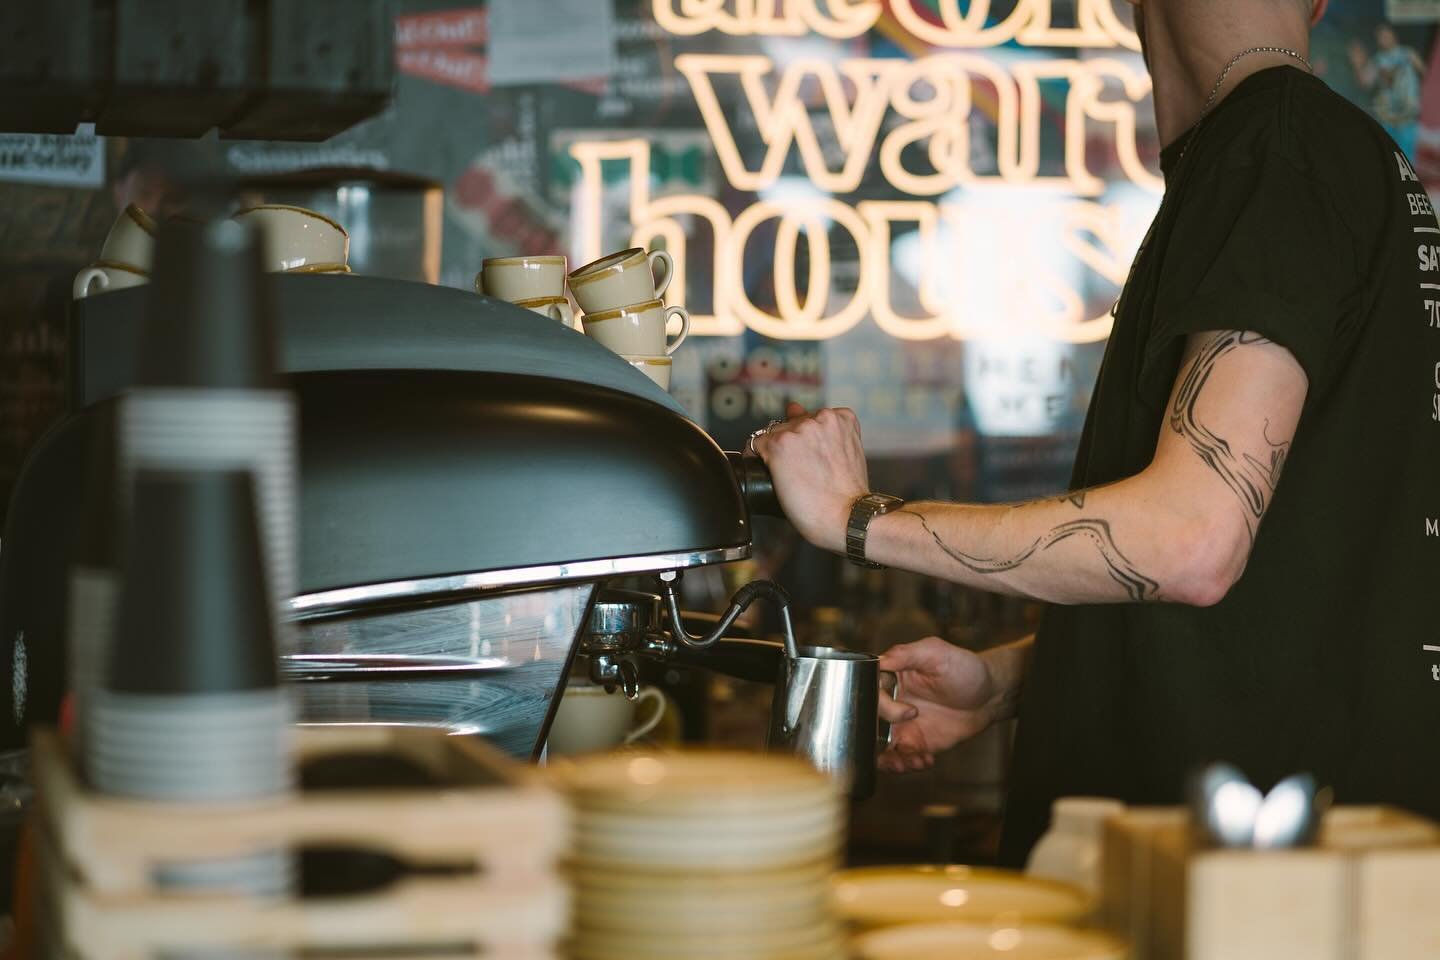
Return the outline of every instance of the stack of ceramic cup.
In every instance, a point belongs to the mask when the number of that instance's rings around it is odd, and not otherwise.
[[[271,272],[329,274],[348,274],[349,235],[342,225],[318,212],[295,206],[266,204],[244,209],[234,215],[236,221],[257,229],[264,239],[264,270]],[[133,204],[126,207],[112,227],[96,260],[76,275],[72,288],[74,298],[78,299],[104,292],[149,283],[158,224],[142,210]]]
[[[316,211],[296,206],[280,204],[262,204],[241,210],[232,216],[235,221],[258,230],[263,238],[264,268],[267,272],[310,274],[348,274],[349,234],[340,223]]]
[[[599,754],[553,765],[554,780],[570,798],[576,819],[570,868],[575,909],[568,955],[577,960],[670,960],[677,957],[735,960],[782,957],[792,960],[842,960],[844,944],[829,901],[829,880],[841,854],[845,802],[830,780],[794,757],[739,753],[679,752]]]
[[[573,310],[565,293],[567,258],[557,255],[492,258],[483,261],[481,272],[475,277],[474,288],[476,292],[512,303],[536,314],[548,317],[568,327],[574,327]]]
[[[664,389],[669,390],[672,355],[689,334],[690,317],[683,306],[663,304],[663,296],[674,275],[673,259],[664,251],[645,251],[639,247],[613,253],[569,273],[569,288],[583,313],[582,321],[585,334],[617,353]],[[673,319],[680,322],[679,334],[671,341],[666,330]]]
[[[156,226],[154,220],[138,207],[132,204],[124,209],[113,225],[96,260],[76,275],[72,288],[74,298],[79,299],[96,294],[149,283]]]

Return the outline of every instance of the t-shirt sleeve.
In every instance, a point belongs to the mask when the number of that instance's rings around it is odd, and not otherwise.
[[[1311,399],[1325,392],[1331,348],[1359,287],[1358,250],[1326,189],[1279,156],[1258,158],[1254,164],[1215,171],[1187,187],[1174,226],[1167,239],[1157,287],[1151,332],[1145,348],[1142,388],[1168,390],[1174,374],[1173,363],[1183,339],[1192,333],[1226,329],[1254,331],[1289,349],[1307,374]]]

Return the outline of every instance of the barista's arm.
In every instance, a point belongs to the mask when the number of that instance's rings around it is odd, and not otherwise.
[[[1190,336],[1151,465],[1135,475],[1112,484],[1055,498],[1002,506],[918,502],[871,521],[866,552],[869,560],[983,589],[1061,603],[1170,601],[1204,606],[1219,601],[1243,572],[1258,526],[1271,502],[1309,387],[1304,371],[1289,351],[1253,333],[1222,331]],[[774,475],[775,488],[788,517],[811,543],[843,553],[846,522],[854,500],[868,491],[868,478],[856,419],[848,410],[823,410],[811,416],[800,411],[755,443]]]

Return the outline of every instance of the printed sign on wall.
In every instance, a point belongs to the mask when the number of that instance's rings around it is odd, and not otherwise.
[[[100,187],[104,180],[104,139],[91,132],[72,135],[28,134],[0,134],[0,180],[72,187]]]

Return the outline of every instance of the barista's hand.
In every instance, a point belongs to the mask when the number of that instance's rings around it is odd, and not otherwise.
[[[777,496],[788,520],[808,541],[823,549],[843,554],[850,511],[855,500],[869,492],[868,473],[857,420],[852,410],[844,408],[818,410],[813,416],[795,402],[787,407],[787,419],[775,425],[769,432],[755,438],[754,449],[770,468]]]
[[[932,767],[936,754],[983,732],[996,718],[1001,697],[987,661],[970,650],[950,644],[935,636],[913,643],[895,646],[880,656],[880,669],[900,674],[900,700],[894,700],[881,689],[879,714],[892,725],[892,745],[878,759],[878,766],[890,772],[918,771]]]

